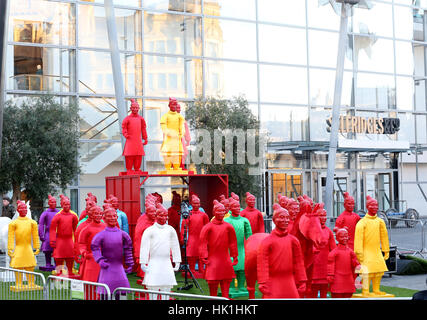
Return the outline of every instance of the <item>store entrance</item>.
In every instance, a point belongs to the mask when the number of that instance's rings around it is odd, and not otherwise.
[[[271,173],[271,188],[273,200],[272,203],[277,202],[277,198],[278,194],[286,196],[290,198],[298,199],[296,198],[303,194],[303,180],[301,172],[288,172],[286,173]]]
[[[392,179],[393,176],[391,172],[364,172],[362,176],[363,176],[361,183],[362,196],[361,199],[362,204],[361,208],[366,212],[366,196],[368,195],[378,200],[378,206],[379,210],[386,212],[389,208],[394,207],[394,193]]]
[[[348,173],[335,173],[334,181],[333,194],[333,212],[331,216],[335,217],[339,216],[344,209],[344,193],[349,191],[349,180]],[[325,202],[326,180],[326,173],[322,171],[319,175],[318,184],[318,188],[319,202]]]

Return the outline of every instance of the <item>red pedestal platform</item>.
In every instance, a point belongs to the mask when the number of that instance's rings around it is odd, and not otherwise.
[[[229,194],[228,185],[228,174],[193,174],[191,171],[186,174],[152,174],[130,175],[123,175],[106,177],[106,194],[107,198],[111,194],[115,195],[119,201],[119,209],[127,214],[131,239],[133,239],[137,220],[141,216],[144,200],[141,193],[141,188],[146,181],[150,179],[179,176],[183,179],[184,183],[188,185],[189,194],[196,193],[200,199],[201,205],[210,218],[214,215],[212,212],[214,199],[219,199],[219,195],[224,194],[227,198]]]

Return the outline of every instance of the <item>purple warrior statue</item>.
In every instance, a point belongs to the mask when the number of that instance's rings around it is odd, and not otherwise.
[[[106,284],[109,288],[111,293],[118,287],[130,287],[126,274],[132,272],[133,265],[132,246],[132,242],[130,236],[124,231],[120,230],[117,226],[117,221],[118,217],[114,208],[108,207],[104,212],[104,221],[108,226],[102,231],[96,234],[92,240],[91,247],[94,259],[99,264],[101,268],[97,282]],[[99,288],[98,291],[101,295],[105,293],[103,288]],[[127,267],[125,273],[123,261]]]
[[[56,207],[57,203],[55,197],[48,195],[48,208],[42,213],[40,217],[38,229],[39,237],[42,242],[41,250],[45,256],[46,265],[44,267],[40,265],[39,269],[43,271],[51,271],[55,269],[55,266],[51,264],[51,258],[53,249],[50,245],[49,240],[49,235],[50,225],[53,218],[59,211]]]

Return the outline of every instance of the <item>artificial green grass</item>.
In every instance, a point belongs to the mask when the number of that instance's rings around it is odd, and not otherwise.
[[[193,284],[192,288],[185,290],[179,290],[179,288],[183,287],[185,283],[184,279],[182,276],[181,272],[177,272],[176,275],[177,284],[172,289],[173,292],[179,293],[199,295],[209,295],[209,289],[207,283],[204,279],[197,279],[198,284],[202,288],[203,292],[197,287],[190,276],[188,276],[188,283]],[[381,286],[380,290],[390,294],[394,294],[396,298],[397,297],[411,297],[418,291],[410,289],[394,287],[385,286]],[[135,273],[129,273],[128,276],[129,283],[131,288],[142,289],[143,287],[137,283],[138,278]],[[52,273],[38,270],[35,271],[45,274],[46,279]],[[256,298],[261,298],[262,296],[258,289],[258,286],[256,286]],[[236,297],[235,300],[247,300],[249,297]],[[360,294],[361,290],[359,289],[355,292]],[[220,290],[219,293],[220,296]]]

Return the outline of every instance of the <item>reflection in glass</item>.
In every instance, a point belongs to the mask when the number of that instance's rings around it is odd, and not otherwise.
[[[181,54],[197,56],[201,56],[201,20],[197,17],[190,17],[172,14],[160,13],[145,13],[144,22],[144,47],[146,51],[160,53]]]
[[[97,6],[89,5],[78,5],[78,11],[79,19],[78,28],[79,46],[84,47],[109,48],[109,43],[108,36],[106,19],[105,14],[105,8]]]
[[[398,139],[400,141],[409,141],[409,143],[415,143],[415,128],[414,115],[411,113],[398,113],[398,117],[400,120],[400,129],[397,133]]]
[[[122,78],[123,78],[125,93],[127,95],[142,95],[142,56],[138,54],[120,54],[121,62]]]
[[[293,104],[307,104],[308,100],[307,83],[307,71],[305,67],[269,66],[271,65],[260,65],[260,100],[264,102],[277,102]]]
[[[70,63],[70,50],[65,50],[60,55],[60,49],[54,48],[49,48],[25,46],[7,46],[6,76],[8,80],[7,88],[15,90],[46,91],[60,91],[62,87],[62,91],[74,91],[74,88],[69,88],[70,76],[74,75],[74,69]],[[61,63],[71,67],[63,70],[61,76]]]
[[[326,129],[327,127],[326,121],[332,114],[332,110],[318,107],[310,108],[310,141],[329,141],[330,137],[330,133],[328,133]]]
[[[165,10],[181,12],[197,13],[201,13],[201,0],[143,0],[143,7],[147,9]],[[205,5],[206,7],[206,2]]]
[[[15,0],[10,2],[9,33],[9,41],[50,44],[75,45],[75,9],[73,4],[36,0],[29,1],[25,0]]]
[[[269,142],[298,141],[306,140],[308,113],[307,107],[295,107],[271,105],[260,105],[261,110],[262,128],[268,131]]]
[[[205,74],[206,96],[221,96],[225,98],[231,98],[234,96],[244,95],[248,101],[255,101],[258,99],[257,90],[257,69],[255,64],[233,62],[212,60],[205,60],[205,68],[206,66]]]
[[[356,107],[378,108],[387,109],[394,109],[396,104],[395,100],[396,92],[394,78],[393,76],[358,72],[356,75],[355,83],[356,81],[355,104]]]
[[[306,53],[306,33],[305,29],[283,27],[260,24],[258,28],[259,36],[259,57],[260,61],[294,64],[306,64],[307,60]]]
[[[359,70],[375,72],[394,73],[393,40],[379,39],[368,37],[355,36],[354,39],[355,69]]]
[[[240,22],[224,20],[212,18],[207,18],[204,23],[205,35],[205,39],[206,43],[216,43],[218,47],[215,57],[248,60],[256,60],[256,25],[253,23]],[[210,50],[206,50],[206,55],[211,54]]]
[[[417,143],[420,144],[426,144],[427,142],[427,132],[426,127],[427,129],[426,115],[416,115],[417,137]]]
[[[141,7],[142,5],[143,0],[113,0],[113,4],[116,5],[126,6],[137,7]]]
[[[340,15],[336,14],[331,5],[328,3],[322,6],[320,5],[318,0],[307,0],[308,26],[318,28],[335,30],[338,31],[340,23]]]
[[[371,9],[354,8],[354,13],[352,18],[353,22],[353,32],[357,33],[366,34],[373,34],[371,33],[381,36],[393,37],[392,9],[392,5],[383,3],[375,2]]]
[[[147,63],[145,73],[146,80],[149,85],[146,88],[146,96],[166,97],[172,96],[177,97],[193,98],[196,96],[202,94],[202,62],[198,59],[168,58],[166,62],[161,61],[154,59],[155,63]],[[152,57],[156,58],[160,57]]]
[[[296,25],[305,26],[305,1],[281,0],[263,0],[258,2],[258,17],[259,21],[272,22],[284,24]]]
[[[396,61],[396,73],[410,75],[414,74],[414,57],[415,51],[414,53],[412,42],[395,41]],[[417,64],[422,64],[421,68],[423,65],[422,59],[417,60]],[[421,73],[421,70],[417,71]]]
[[[398,38],[412,40],[414,33],[414,14],[413,9],[409,7],[399,6],[395,5],[394,8],[394,15],[395,37]]]
[[[402,77],[398,76],[397,78],[396,76],[396,103],[397,109],[409,110],[413,110],[414,98],[414,81],[412,77]]]
[[[255,20],[255,0],[204,0],[204,14],[207,15],[225,17],[230,17],[242,19]]]
[[[337,64],[338,38],[338,33],[325,31],[309,30],[309,62],[311,66],[317,66],[330,67],[335,69]],[[347,70],[352,68],[351,59],[351,52],[348,47],[346,52],[344,66]]]
[[[423,80],[416,80],[414,81],[415,101],[415,110],[418,111],[425,111],[427,110],[426,99],[426,92],[425,79],[421,79]]]
[[[79,124],[80,132],[80,138],[83,139],[110,140],[120,140],[121,138],[119,129],[116,103],[115,99],[107,98],[80,97],[79,102],[80,126]]]
[[[119,9],[115,9],[116,25],[117,31],[118,45],[120,50],[132,51],[136,50],[140,51],[142,50],[141,41],[142,36],[141,34],[142,30],[141,23],[141,11]]]
[[[395,139],[395,135],[378,134],[371,133],[365,132],[367,133],[356,133],[354,136],[355,139],[361,141],[359,140],[380,141],[386,141],[393,140]],[[355,116],[362,117],[366,119],[371,118],[385,118],[389,117],[389,113],[387,112],[362,112],[358,111],[355,115]]]
[[[310,72],[309,76],[310,80],[310,105],[319,105],[332,106],[334,97],[335,85],[335,80],[336,74],[335,70],[330,70],[310,68]],[[352,72],[344,72],[342,86],[341,106],[351,106],[352,84]]]
[[[114,85],[112,71],[110,52],[103,52],[83,50],[79,50],[78,54],[79,54],[78,64],[79,70],[79,91],[82,93],[103,93],[112,94],[114,91]]]
[[[122,151],[122,147],[120,142],[96,141],[98,142],[80,142],[79,149],[79,153],[80,163],[83,175],[86,174],[92,174],[90,175],[98,174],[102,170],[108,166],[111,168],[112,163],[121,157]],[[92,185],[100,183],[101,185],[102,177],[98,183],[97,183],[93,176],[89,181],[93,182],[90,184]],[[112,171],[116,173],[118,171]],[[105,182],[105,174],[104,177]]]

